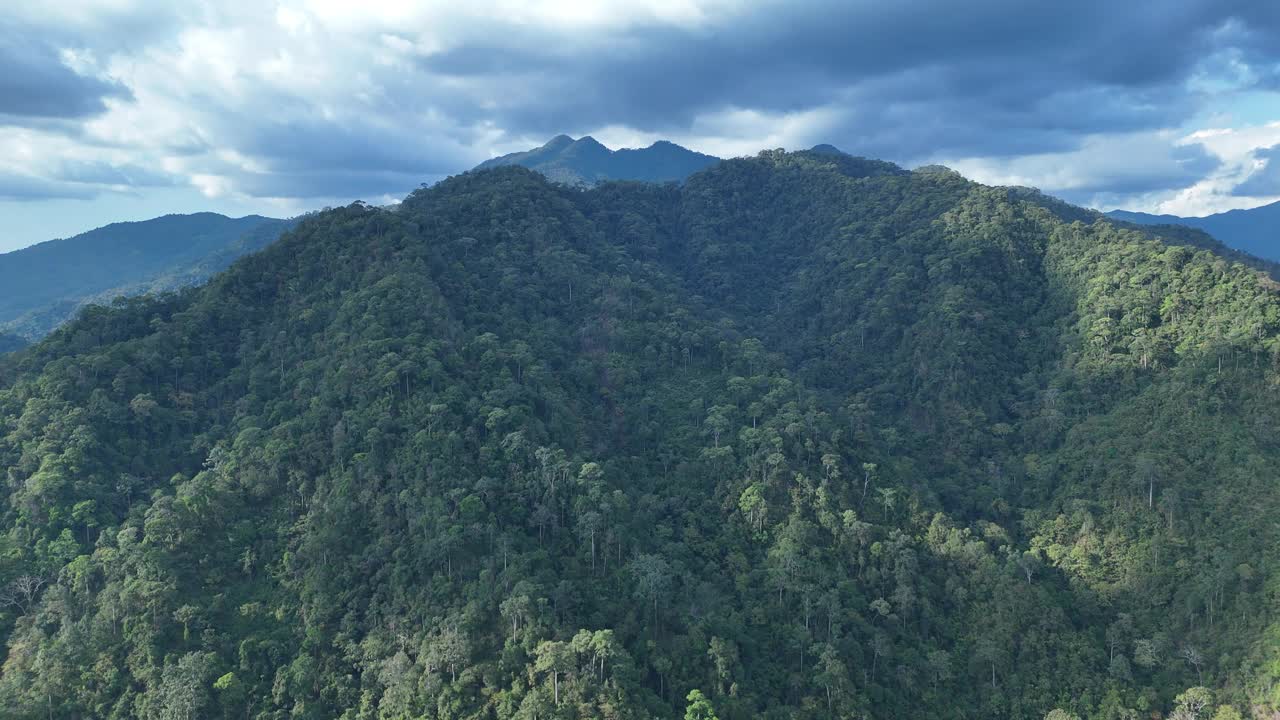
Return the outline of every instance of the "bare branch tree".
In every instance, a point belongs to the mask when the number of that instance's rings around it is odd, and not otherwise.
[[[17,607],[23,615],[30,610],[41,590],[48,582],[47,577],[36,575],[22,575],[10,582],[0,593],[0,607]]]
[[[1189,644],[1184,644],[1179,652],[1180,656],[1195,668],[1197,672],[1198,680],[1202,681],[1202,674],[1201,669],[1204,659],[1202,655],[1197,648]]]

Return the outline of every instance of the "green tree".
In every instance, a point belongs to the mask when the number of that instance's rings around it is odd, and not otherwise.
[[[688,695],[686,699],[688,704],[684,716],[686,720],[718,720],[711,703],[702,693],[700,690],[694,689]]]

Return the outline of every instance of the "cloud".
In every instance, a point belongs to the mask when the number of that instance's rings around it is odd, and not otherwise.
[[[74,58],[36,40],[21,37],[15,32],[0,32],[0,122],[29,122],[33,119],[67,119],[82,118],[106,111],[106,98],[129,98],[129,90],[118,83],[82,74],[72,67]]]
[[[1034,154],[1010,159],[973,159],[950,161],[950,165],[963,174],[986,183],[1002,185],[1037,185],[1042,189],[1079,204],[1103,206],[1116,196],[1142,195],[1180,189],[1191,186],[1219,168],[1223,162],[1199,143],[1181,141],[1167,132],[1094,135],[1085,140],[1078,149],[1066,152]]]
[[[89,199],[105,193],[133,194],[144,188],[172,187],[175,179],[135,166],[119,166],[92,162],[88,163],[63,163],[61,168],[42,175],[34,175],[20,171],[0,169],[0,200],[81,199]]]
[[[94,188],[72,183],[64,183],[35,176],[0,171],[0,200],[78,199],[86,199],[98,194]]]
[[[1112,194],[1100,197],[1095,204],[1105,209],[1116,208],[1186,216],[1202,216],[1233,209],[1251,207],[1279,200],[1280,196],[1243,196],[1235,190],[1264,164],[1256,154],[1280,143],[1280,122],[1234,127],[1220,126],[1200,129],[1183,135],[1176,140],[1176,144],[1200,146],[1219,161],[1217,166],[1202,178],[1180,189],[1160,190],[1128,195]],[[1129,148],[1117,148],[1117,158],[1129,157]]]
[[[1231,194],[1240,197],[1269,197],[1280,196],[1280,162],[1275,161],[1280,155],[1280,145],[1257,150],[1253,156],[1260,166],[1241,183],[1231,190]]]
[[[495,19],[485,36],[502,40],[467,44],[424,54],[419,61],[426,72],[445,75],[481,88],[504,82],[513,92],[496,93],[480,113],[499,125],[547,134],[564,129],[624,125],[649,132],[680,133],[703,116],[727,108],[745,108],[768,114],[802,112],[820,107],[840,108],[849,120],[832,141],[877,155],[906,159],[934,154],[982,154],[1064,150],[1091,133],[1170,127],[1193,114],[1196,106],[1181,87],[1215,39],[1213,29],[1231,18],[1212,2],[1184,2],[1158,9],[1146,2],[1119,4],[1092,0],[1068,5],[987,0],[966,3],[961,12],[947,3],[909,0],[896,3],[844,2],[766,3],[710,28],[659,25],[631,28],[620,38],[603,33],[592,41],[563,43]]]
[[[721,156],[830,142],[852,152],[913,164],[941,160],[984,177],[1017,179],[1080,199],[1153,197],[1192,187],[1221,170],[1222,156],[1176,132],[1226,93],[1275,85],[1279,12],[1241,0],[1027,3],[1020,0],[904,0],[888,3],[865,0],[667,0],[598,2],[483,0],[455,4],[324,0],[164,3],[154,0],[19,2],[0,13],[27,41],[0,42],[0,107],[31,151],[0,162],[15,177],[41,179],[53,197],[71,191],[110,193],[162,183],[180,183],[213,197],[288,198],[374,197],[408,192],[420,182],[462,170],[494,154],[529,147],[556,133],[594,134],[620,145],[666,138]],[[32,80],[13,80],[8,68],[28,68]]]

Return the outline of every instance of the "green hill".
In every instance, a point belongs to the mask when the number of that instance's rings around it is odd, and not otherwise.
[[[0,361],[0,454],[9,493],[3,508],[0,704],[14,717],[483,718],[667,718],[714,709],[719,718],[1041,718],[1054,707],[1089,718],[1133,718],[1182,709],[1275,711],[1280,626],[1275,625],[1280,391],[1280,299],[1256,270],[1102,220],[1067,222],[1019,189],[983,187],[936,168],[917,171],[822,152],[770,153],[720,163],[678,184],[611,183],[576,191],[518,167],[468,173],[414,193],[394,213],[359,205],[319,213],[198,289],[92,308],[33,348]]]
[[[110,302],[115,297],[171,290],[203,282],[242,255],[258,250],[274,240],[294,222],[253,216],[235,219],[212,213],[169,215],[141,222],[115,223],[71,238],[55,240],[0,255],[0,331],[37,339],[67,320],[85,304]]]

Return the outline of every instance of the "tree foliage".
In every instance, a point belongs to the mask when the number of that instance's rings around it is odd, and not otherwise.
[[[1019,191],[979,186],[935,167],[909,173],[885,163],[817,153],[771,153],[719,164],[678,187],[619,182],[573,191],[517,167],[466,174],[414,193],[394,212],[356,204],[318,214],[197,290],[91,308],[46,341],[0,361],[0,457],[7,495],[0,509],[0,636],[5,643],[0,702],[16,718],[659,718],[686,712],[724,718],[1101,717],[1279,708],[1275,573],[1280,364],[1280,301],[1255,270],[1105,222],[1067,221]]]

